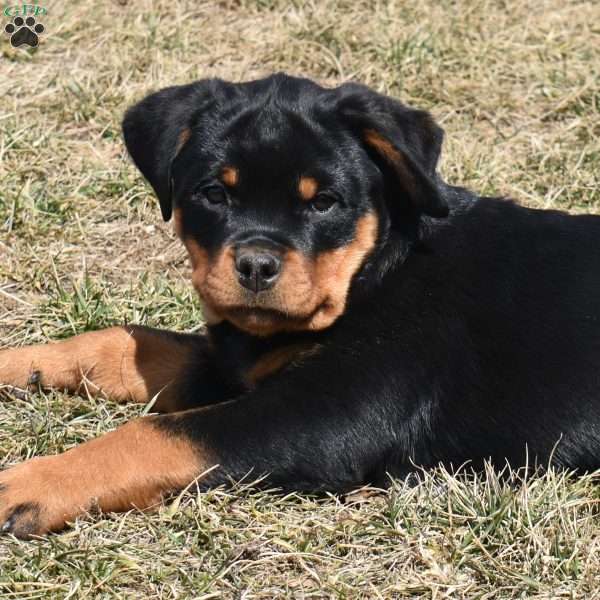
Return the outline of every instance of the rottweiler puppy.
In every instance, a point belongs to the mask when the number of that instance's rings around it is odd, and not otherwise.
[[[236,85],[215,78],[157,91],[127,111],[123,124],[125,143],[136,165],[157,194],[165,221],[171,218],[191,260],[193,284],[203,303],[207,326],[205,335],[184,335],[131,325],[84,334],[56,344],[5,350],[0,354],[0,382],[23,389],[33,384],[76,392],[82,386],[121,401],[145,403],[157,395],[156,416],[145,416],[60,455],[33,459],[0,473],[0,528],[21,537],[56,530],[94,506],[109,512],[152,507],[165,495],[196,482],[201,487],[216,486],[251,474],[285,490],[342,492],[365,483],[384,485],[388,475],[403,477],[417,467],[473,465],[553,465],[582,472],[600,468],[600,217],[527,209],[504,199],[482,197],[444,182],[436,171],[444,134],[429,115],[353,82],[328,90],[308,80],[280,74]]]

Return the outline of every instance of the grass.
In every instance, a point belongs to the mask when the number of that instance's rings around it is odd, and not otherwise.
[[[37,343],[124,321],[191,331],[201,326],[201,311],[189,286],[189,265],[169,225],[162,224],[156,201],[126,157],[118,128],[124,108],[153,89],[206,76],[244,80],[280,70],[312,77],[330,85],[354,78],[431,111],[447,131],[442,171],[447,179],[483,193],[509,195],[530,206],[600,213],[600,5],[592,1],[322,0],[318,1],[236,0],[185,2],[159,0],[80,2],[47,2],[46,31],[37,50],[13,49],[3,35],[0,47],[0,346]],[[0,543],[0,596],[7,598],[404,598],[600,598],[600,473],[577,479],[553,471],[527,479],[515,475],[428,473],[412,488],[395,481],[387,490],[364,490],[346,497],[315,498],[255,491],[244,481],[231,491],[216,490],[200,496],[189,491],[156,514],[131,513],[80,520],[70,531],[31,543],[3,537]],[[113,428],[143,409],[54,392],[21,399],[6,394],[0,405],[0,464],[8,465],[34,455],[57,452]]]

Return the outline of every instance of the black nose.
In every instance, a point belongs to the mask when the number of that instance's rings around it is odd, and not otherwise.
[[[237,249],[235,259],[235,264],[240,283],[246,288],[256,293],[271,288],[279,277],[281,270],[281,258],[271,251],[263,248],[251,247],[242,247]]]

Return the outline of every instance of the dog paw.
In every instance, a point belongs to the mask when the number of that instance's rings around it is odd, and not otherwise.
[[[43,33],[45,29],[41,23],[37,23],[34,17],[30,16],[25,19],[19,16],[13,18],[13,22],[6,25],[4,30],[6,34],[10,35],[10,42],[13,47],[17,47],[24,44],[35,48],[39,42],[39,34]]]
[[[23,348],[10,348],[0,350],[0,387],[17,397],[26,397],[28,391],[35,390],[39,388],[42,382],[42,374],[40,370],[35,367],[35,347],[27,347]]]
[[[13,534],[20,539],[62,529],[68,521],[71,521],[88,510],[91,504],[89,499],[77,489],[76,482],[69,482],[69,474],[62,474],[58,457],[43,457],[32,459],[0,473],[0,532]]]

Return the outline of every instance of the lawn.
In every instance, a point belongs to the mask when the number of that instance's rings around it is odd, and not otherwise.
[[[484,193],[510,196],[530,206],[600,214],[600,4],[594,1],[536,0],[429,0],[189,1],[139,0],[59,2],[47,1],[48,14],[37,18],[45,27],[38,49],[13,48],[3,33],[0,47],[0,347],[43,342],[126,321],[193,332],[202,326],[202,313],[189,284],[190,267],[169,223],[163,225],[155,197],[126,157],[119,125],[125,108],[152,90],[210,75],[239,81],[280,70],[317,79],[328,86],[355,79],[432,112],[447,134],[441,170],[446,180]],[[249,481],[205,494],[185,493],[156,513],[89,516],[64,533],[29,543],[0,537],[0,597],[5,598],[472,598],[600,598],[600,472],[576,479],[554,471],[528,478],[513,474],[439,472],[424,473],[418,486],[395,482],[386,490],[365,489],[345,497],[318,498],[253,491]],[[55,453],[115,427],[145,409],[82,396],[72,397],[56,392],[18,397],[0,389],[0,464],[4,467],[34,455]]]

